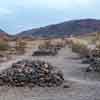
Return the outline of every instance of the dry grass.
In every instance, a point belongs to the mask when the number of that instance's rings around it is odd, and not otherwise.
[[[84,40],[76,38],[69,38],[68,41],[69,44],[72,49],[72,51],[78,53],[83,56],[84,56],[88,55],[89,51],[88,46],[88,42]]]

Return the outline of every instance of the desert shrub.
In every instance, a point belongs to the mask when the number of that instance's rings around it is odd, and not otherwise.
[[[86,51],[87,49],[87,47],[85,45],[81,44],[72,44],[72,50],[73,52],[82,53]]]
[[[51,47],[51,43],[48,39],[48,41],[46,41],[42,44],[39,45],[39,49],[49,49],[47,48]]]
[[[96,41],[96,48],[100,49],[100,41],[98,41],[100,40]]]
[[[18,52],[22,54],[25,53],[26,45],[27,44],[23,41],[17,41],[16,46],[17,53]]]
[[[87,46],[88,44],[84,41],[77,39],[73,41],[71,41],[71,45],[72,51],[78,53],[83,56],[85,56],[89,54],[89,50]]]
[[[0,51],[5,51],[9,49],[9,47],[7,43],[5,42],[0,42]]]
[[[91,55],[95,56],[96,57],[100,57],[100,41],[95,41],[97,42],[93,45],[95,45],[95,49],[91,50]]]

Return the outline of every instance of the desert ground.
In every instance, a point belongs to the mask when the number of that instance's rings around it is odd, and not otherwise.
[[[89,66],[85,64],[81,64],[81,59],[77,59],[78,57],[78,55],[72,52],[71,49],[66,46],[66,47],[60,50],[58,55],[54,56],[40,57],[32,57],[31,55],[33,50],[29,50],[27,54],[21,56],[17,56],[13,58],[14,59],[4,63],[1,63],[0,67],[0,71],[1,71],[11,66],[12,63],[18,61],[22,59],[32,59],[37,60],[35,59],[42,60],[48,62],[62,70],[64,74],[65,82],[64,84],[68,84],[69,86],[69,88],[57,87],[50,88],[46,87],[35,87],[31,88],[27,87],[15,87],[1,86],[0,89],[0,100],[100,100],[100,74],[96,73],[89,72],[85,72],[85,67]]]

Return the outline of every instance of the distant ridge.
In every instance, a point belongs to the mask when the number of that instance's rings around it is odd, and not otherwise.
[[[40,36],[45,37],[51,37],[56,36],[60,37],[63,36],[78,35],[82,35],[89,34],[95,32],[100,31],[100,20],[94,19],[78,19],[80,20],[76,20],[66,21],[62,23],[50,25],[43,27],[38,28],[24,31],[19,33],[17,36],[20,37],[32,37],[30,36],[37,37],[42,37]]]

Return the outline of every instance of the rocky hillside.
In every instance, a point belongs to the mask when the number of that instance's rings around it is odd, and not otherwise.
[[[1,29],[0,30],[0,39],[1,37],[5,37],[9,36],[8,33],[7,33]]]
[[[57,24],[50,25],[45,27],[41,27],[36,29],[27,30],[22,32],[17,35],[19,36],[23,36],[25,37],[36,36],[34,37],[39,36],[52,36],[50,37],[55,36],[59,36],[57,37],[61,36],[65,36],[76,35],[84,35],[88,33],[92,33],[95,32],[100,31],[100,20],[92,19],[82,19],[80,20],[73,20]]]

